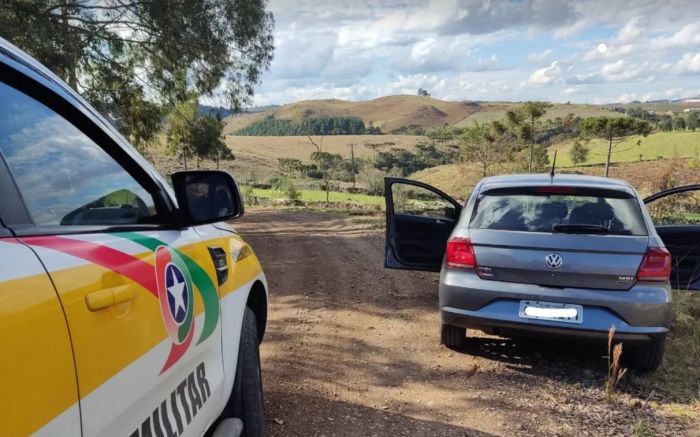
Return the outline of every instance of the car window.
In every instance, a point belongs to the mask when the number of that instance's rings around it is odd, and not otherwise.
[[[0,150],[12,173],[35,225],[115,225],[152,223],[157,215],[153,198],[114,160],[105,151],[73,125],[58,114],[34,99],[5,84],[0,83]]]
[[[469,227],[484,229],[492,229],[537,232],[553,232],[555,225],[588,225],[605,228],[609,234],[624,235],[647,235],[646,229],[639,206],[635,198],[630,196],[597,194],[593,193],[563,193],[559,194],[519,191],[514,192],[502,191],[484,195],[479,199]]]
[[[436,218],[456,218],[455,207],[446,199],[434,192],[425,188],[407,184],[397,183],[392,186],[392,196],[395,213]]]

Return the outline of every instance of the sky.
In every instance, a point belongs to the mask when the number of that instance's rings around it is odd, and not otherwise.
[[[418,88],[425,88],[434,97],[449,100],[546,100],[555,102],[604,103],[684,98],[700,95],[700,0],[642,0],[628,1],[606,0],[569,1],[561,0],[403,0],[379,1],[357,0],[271,0],[269,6],[275,18],[275,55],[269,70],[263,75],[261,85],[256,88],[255,105],[281,104],[310,99],[364,100],[395,94],[416,95]]]

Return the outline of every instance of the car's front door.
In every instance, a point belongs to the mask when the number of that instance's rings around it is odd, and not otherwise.
[[[146,181],[137,180],[99,144],[55,110],[23,92],[0,82],[0,115],[4,121],[0,130],[0,151],[12,175],[27,217],[8,225],[17,235],[18,240],[37,254],[55,287],[68,324],[75,359],[83,436],[164,436],[201,435],[219,412],[223,373],[218,286],[212,255],[193,228],[176,228],[164,212],[157,194],[144,188]],[[34,407],[43,410],[43,403]]]
[[[401,178],[385,178],[386,213],[387,217],[386,226],[385,267],[395,269],[440,271],[447,241],[458,220],[462,207],[457,201],[438,189],[420,182]]]
[[[672,272],[670,277],[673,288],[685,290],[700,290],[700,185],[690,185],[674,188],[657,193],[644,200],[654,223],[657,232],[672,256]]]

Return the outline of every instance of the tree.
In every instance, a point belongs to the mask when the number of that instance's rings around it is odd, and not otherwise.
[[[342,160],[342,156],[337,154],[331,154],[323,150],[323,136],[320,137],[320,141],[316,142],[310,135],[307,136],[309,141],[316,150],[311,154],[311,159],[316,163],[324,181],[326,196],[326,205],[329,206],[329,199],[330,187],[333,174]]]
[[[461,140],[462,149],[465,159],[478,162],[482,165],[482,169],[484,177],[495,172],[495,168],[497,164],[511,161],[514,151],[512,139],[504,125],[496,121],[489,124],[475,124],[466,129]]]
[[[419,88],[417,94],[417,95],[422,97],[426,97],[430,96],[429,92],[425,89],[421,88]]]
[[[608,141],[608,147],[605,171],[605,177],[608,177],[612,151],[614,143],[619,143],[628,136],[637,135],[647,136],[652,131],[649,122],[629,117],[590,117],[582,121],[581,125],[582,133],[587,136],[604,139]]]
[[[529,135],[530,143],[530,154],[528,168],[530,173],[532,173],[533,165],[533,158],[535,139],[536,124],[538,121],[552,105],[548,102],[534,101],[526,101],[521,109],[524,116],[524,119],[529,121],[529,132],[522,132]]]
[[[152,0],[33,0],[6,2],[0,8],[0,34],[33,56],[80,92],[101,111],[109,115],[120,130],[137,146],[142,148],[155,139],[163,121],[163,112],[167,113],[179,102],[206,95],[215,97],[236,109],[249,102],[264,70],[269,66],[273,52],[273,17],[266,9],[266,0],[206,0],[178,1]]]
[[[584,145],[579,141],[575,141],[569,153],[572,163],[576,164],[585,163],[588,159],[589,148]]]
[[[660,127],[662,131],[668,132],[673,130],[672,118],[668,116],[663,116],[659,123],[659,127]]]
[[[301,160],[297,159],[289,158],[278,158],[278,167],[280,171],[288,176],[294,176],[297,172],[301,173],[304,167],[304,165]]]
[[[680,116],[678,116],[673,119],[673,126],[674,130],[686,131],[686,123],[684,118]]]
[[[169,154],[178,155],[182,158],[184,169],[187,170],[187,159],[194,154],[190,134],[190,127],[196,115],[196,103],[191,102],[179,102],[175,107],[169,118],[166,134],[167,148]]]
[[[219,163],[221,159],[233,160],[234,156],[224,141],[223,130],[224,124],[219,114],[214,115],[197,113],[189,127],[189,140],[191,144],[190,148],[194,150],[198,168],[201,159],[213,159],[216,163],[216,169],[219,170]]]
[[[687,126],[688,130],[694,131],[698,128],[700,127],[700,118],[697,111],[691,111],[688,116],[687,121]]]
[[[198,169],[201,159],[214,159],[218,170],[220,159],[234,159],[230,150],[223,140],[223,131],[224,123],[219,115],[214,116],[207,114],[198,114],[196,101],[178,103],[169,118],[166,136],[168,153],[180,155],[183,161],[184,168],[187,169],[187,158],[196,157],[196,165]]]

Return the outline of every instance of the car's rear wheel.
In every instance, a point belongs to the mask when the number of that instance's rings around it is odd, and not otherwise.
[[[242,437],[263,437],[268,435],[264,407],[261,371],[259,353],[259,347],[256,317],[254,313],[250,308],[246,306],[241,331],[241,335],[235,379],[233,390],[224,414],[227,417],[235,417],[241,419],[243,423]]]
[[[649,372],[654,371],[659,368],[662,363],[665,350],[665,339],[661,340],[653,340],[648,342],[638,343],[630,343],[624,344],[622,356],[623,365],[634,370],[645,372]]]
[[[466,329],[449,325],[441,324],[441,343],[451,349],[456,349],[464,347],[466,340]]]

